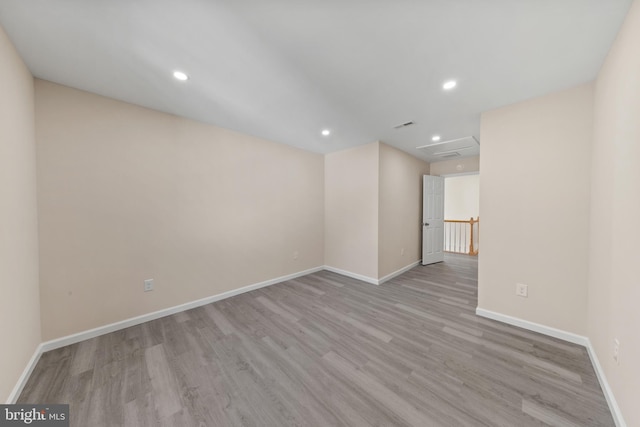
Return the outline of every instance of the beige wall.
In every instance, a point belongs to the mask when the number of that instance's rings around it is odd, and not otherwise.
[[[379,240],[378,269],[378,278],[382,278],[421,259],[422,176],[429,174],[429,164],[381,142],[379,146],[379,219],[378,236]]]
[[[429,164],[383,143],[376,142],[343,151],[327,154],[325,158],[325,264],[330,267],[376,280],[407,266],[421,258],[421,215],[422,175],[429,173]]]
[[[640,205],[640,93],[640,2],[635,1],[597,79],[595,97],[592,201],[591,205],[589,283],[589,336],[628,426],[640,426],[640,408],[637,403],[640,392],[640,310],[640,264],[638,256]],[[614,338],[620,341],[619,366],[612,359]]]
[[[482,214],[482,245],[479,261],[479,307],[581,335],[586,334],[588,231],[590,196],[590,155],[593,108],[593,86],[589,84],[481,114],[481,157],[480,210]],[[523,298],[515,295],[516,282],[529,285],[529,298]]]
[[[447,177],[445,180],[445,218],[452,220],[468,220],[472,217],[479,217],[479,192],[480,174],[459,176]]]
[[[325,265],[374,279],[378,278],[378,213],[379,195],[378,190],[379,168],[379,143],[377,142],[333,153],[327,154],[325,160]]]
[[[46,82],[36,80],[36,131],[38,146],[38,182],[43,336],[47,340],[216,294],[243,286],[323,265],[323,156]],[[155,279],[155,291],[143,293],[143,280]]]
[[[454,159],[430,163],[430,174],[436,176],[456,175],[463,173],[478,172],[480,169],[480,156],[476,156],[472,157],[468,157],[460,159]]]
[[[0,400],[6,400],[41,340],[40,321],[40,307],[38,281],[38,254],[36,184],[36,162],[34,128],[34,107],[33,78],[4,32],[0,27],[0,296],[0,322],[2,333],[2,348],[0,352]]]

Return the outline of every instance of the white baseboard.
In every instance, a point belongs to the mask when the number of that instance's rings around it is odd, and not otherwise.
[[[131,318],[59,338],[45,342],[41,344],[42,352],[48,351],[69,345],[112,332],[133,326],[163,317],[205,305],[237,295],[261,288],[293,279],[316,272],[321,271],[324,267],[316,267],[310,269],[287,275],[235,289],[201,299]]]
[[[39,347],[41,353],[73,344],[89,339],[133,326],[201,306],[247,292],[310,274],[324,269],[330,271],[370,283],[377,285],[401,274],[419,264],[419,260],[405,267],[378,280],[373,278],[328,266],[321,266],[287,275],[250,285],[179,305],[127,319],[70,335],[44,342]]]
[[[406,272],[410,270],[421,263],[420,259],[394,272],[379,279],[378,280],[378,284],[382,284]]]
[[[628,427],[623,417],[612,390],[609,385],[602,367],[590,340],[588,338],[586,348],[606,399],[614,420],[616,427]]]
[[[508,324],[556,338],[572,343],[584,346],[586,348],[597,376],[615,423],[617,427],[627,427],[612,390],[609,385],[604,372],[589,338],[569,332],[550,327],[518,318],[487,310],[478,307],[476,310],[476,315]]]
[[[13,389],[9,395],[7,399],[6,404],[14,404],[17,400],[25,386],[29,378],[40,358],[43,352],[43,345],[39,344],[36,348],[33,354]]]
[[[329,266],[325,265],[323,269],[332,272],[345,276],[366,282],[375,285],[379,285],[379,280],[377,279],[362,275],[348,271]]]
[[[483,309],[478,307],[476,310],[476,315],[523,328],[535,332],[587,347],[588,338],[584,336],[551,327],[503,314]]]
[[[366,276],[348,271],[325,265],[323,269],[332,272],[345,276],[376,285],[380,285],[402,274],[420,264],[420,261],[416,261],[390,274],[379,279],[372,278],[368,276]]]

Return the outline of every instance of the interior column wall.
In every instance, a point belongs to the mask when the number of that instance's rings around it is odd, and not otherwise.
[[[628,426],[640,426],[640,408],[637,403],[640,395],[640,336],[638,330],[640,323],[638,304],[640,300],[640,264],[638,260],[638,243],[640,239],[640,229],[637,225],[640,214],[640,120],[640,57],[638,50],[640,43],[640,2],[635,0],[600,72],[595,87],[594,141],[592,158],[593,182],[592,189],[590,233],[588,330],[591,341]],[[620,344],[619,363],[613,360],[613,346],[616,338]]]
[[[593,118],[593,84],[588,84],[484,113],[481,118],[481,132],[482,138],[480,164],[482,175],[480,186],[481,237],[482,243],[479,259],[479,308],[581,335],[586,335],[588,244],[590,195],[591,149]],[[518,297],[515,290],[518,283],[528,285],[528,298]]]
[[[378,242],[379,168],[379,141],[343,151],[326,154],[325,160],[325,264],[330,267],[376,280],[378,276]]]
[[[0,28],[0,296],[0,324],[2,339],[2,348],[0,352],[0,397],[3,401],[9,397],[25,367],[41,341],[38,251],[38,229],[36,187],[36,152],[34,132],[34,97],[33,78],[2,28]]]
[[[380,147],[379,176],[379,227],[378,231],[379,241],[378,278],[382,278],[417,262],[422,259],[422,176],[429,174],[429,164],[402,151],[381,142]]]

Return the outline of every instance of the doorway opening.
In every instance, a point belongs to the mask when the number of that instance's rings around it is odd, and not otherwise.
[[[443,248],[444,252],[472,255],[478,255],[480,244],[479,232],[480,228],[479,219],[479,173],[477,173],[445,177],[444,184],[444,243]]]
[[[445,176],[436,176],[424,175],[423,180],[423,224],[422,264],[426,265],[444,261],[444,253],[452,253],[470,255],[477,255],[480,249],[479,222],[479,172]]]

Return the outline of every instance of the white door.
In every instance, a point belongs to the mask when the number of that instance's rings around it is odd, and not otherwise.
[[[425,265],[444,261],[444,256],[443,248],[444,242],[444,177],[424,175],[423,178],[423,221],[422,264]]]

